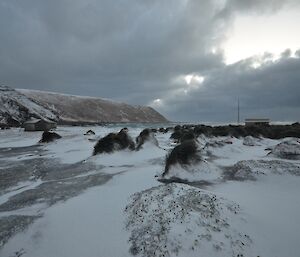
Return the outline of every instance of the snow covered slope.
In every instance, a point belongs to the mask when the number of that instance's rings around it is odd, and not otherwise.
[[[58,118],[56,114],[52,111],[40,105],[23,94],[11,88],[4,86],[0,86],[0,123],[9,124],[7,125],[16,126],[21,125],[23,122],[32,117],[37,118],[42,118],[52,120],[57,120]]]
[[[62,123],[83,122],[89,123],[106,122],[167,122],[166,118],[150,107],[140,106],[134,106],[105,99],[93,97],[76,96],[72,95],[63,94],[31,90],[19,89],[17,90],[31,99],[38,102],[45,107],[58,113],[62,122]]]

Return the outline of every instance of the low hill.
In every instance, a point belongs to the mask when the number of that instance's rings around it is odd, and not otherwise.
[[[113,122],[167,122],[167,119],[151,107],[141,106],[135,106],[106,99],[94,97],[79,96],[56,93],[33,90],[21,89],[16,90],[26,96],[31,100],[38,103],[43,107],[49,110],[59,116],[60,123],[64,124],[81,123],[90,123]]]

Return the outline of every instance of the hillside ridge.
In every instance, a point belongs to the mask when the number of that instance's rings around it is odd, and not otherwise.
[[[59,116],[59,120],[62,124],[85,123],[98,123],[121,122],[167,122],[167,119],[151,107],[136,105],[136,106],[104,98],[87,96],[81,96],[42,91],[23,89],[18,89],[16,90],[29,98],[29,99],[38,103],[45,108],[49,109],[54,113]]]

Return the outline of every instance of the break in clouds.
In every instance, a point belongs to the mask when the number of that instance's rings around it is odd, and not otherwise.
[[[295,53],[287,50],[276,60],[271,54],[251,57],[231,65],[226,65],[221,45],[236,16],[245,13],[254,13],[258,15],[266,15],[284,8],[298,8],[297,1],[267,0],[263,1],[237,0],[216,0],[212,1],[186,0],[163,1],[155,0],[84,0],[23,1],[11,0],[1,0],[0,5],[0,71],[1,83],[12,87],[36,89],[110,98],[134,104],[151,105],[171,120],[186,121],[236,121],[236,99],[240,99],[242,118],[253,116],[268,117],[274,120],[299,120],[300,106],[300,51]]]

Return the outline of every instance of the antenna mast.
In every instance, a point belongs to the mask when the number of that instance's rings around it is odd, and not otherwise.
[[[240,104],[239,99],[238,97],[238,101],[237,110],[237,112],[238,110],[237,115],[238,113],[237,122],[239,126],[240,120]]]

